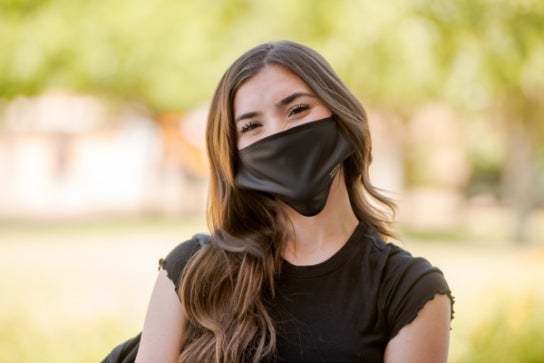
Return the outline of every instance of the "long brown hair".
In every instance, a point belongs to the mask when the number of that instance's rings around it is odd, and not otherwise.
[[[241,85],[268,64],[280,65],[300,77],[330,109],[355,146],[355,152],[343,164],[345,179],[352,207],[359,220],[385,238],[393,235],[390,229],[389,217],[382,207],[394,212],[394,204],[370,184],[369,167],[371,160],[371,140],[366,114],[363,107],[342,82],[324,58],[308,47],[287,40],[260,45],[248,51],[235,61],[222,77],[214,95],[209,112],[207,128],[207,148],[211,170],[208,216],[208,221],[212,234],[211,243],[202,248],[189,262],[182,276],[179,293],[188,321],[183,340],[180,362],[218,362],[259,361],[275,351],[275,328],[267,308],[267,302],[274,297],[275,285],[281,266],[281,253],[288,229],[285,217],[277,211],[271,199],[259,193],[238,189],[234,182],[238,163],[233,108],[234,97]]]

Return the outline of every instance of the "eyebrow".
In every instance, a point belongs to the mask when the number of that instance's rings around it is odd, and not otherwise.
[[[304,92],[296,92],[279,101],[276,105],[276,107],[279,107],[284,106],[292,102],[296,99],[300,97],[306,96],[309,97],[316,98],[316,96],[310,93]]]
[[[245,119],[248,119],[253,118],[260,115],[262,113],[258,112],[247,112],[249,113],[245,113],[239,116],[235,119],[235,123],[237,123]]]
[[[309,97],[316,98],[316,96],[310,93],[304,92],[296,92],[279,101],[275,106],[279,108],[280,107],[287,105],[295,100],[300,97],[306,96]],[[241,115],[235,118],[235,123],[237,123],[245,119],[253,118],[257,116],[261,115],[261,112],[249,112]]]

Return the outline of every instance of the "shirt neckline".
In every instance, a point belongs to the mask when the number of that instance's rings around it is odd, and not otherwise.
[[[334,254],[326,260],[317,264],[311,265],[294,265],[283,258],[282,271],[282,275],[304,279],[322,276],[330,273],[342,266],[347,260],[354,255],[354,249],[362,245],[366,231],[366,226],[360,221],[352,234],[340,249]]]

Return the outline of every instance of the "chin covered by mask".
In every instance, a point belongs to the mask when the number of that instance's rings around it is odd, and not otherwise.
[[[235,182],[239,188],[263,192],[281,200],[304,216],[313,216],[319,214],[325,206],[333,179],[342,162],[353,153],[354,149],[352,144],[343,132],[334,117],[324,119],[303,124],[267,137],[239,150],[239,167]]]

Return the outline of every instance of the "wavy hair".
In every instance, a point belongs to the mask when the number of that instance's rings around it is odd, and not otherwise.
[[[395,205],[370,184],[369,169],[371,161],[371,140],[366,113],[362,105],[343,83],[325,59],[311,48],[289,41],[280,41],[260,45],[246,52],[229,67],[219,82],[210,106],[206,134],[207,149],[211,171],[208,205],[208,224],[213,232],[211,242],[194,255],[186,267],[181,279],[179,294],[188,321],[183,340],[180,362],[235,362],[244,361],[257,362],[275,353],[275,329],[266,304],[274,297],[276,280],[280,273],[282,249],[289,230],[286,218],[275,207],[271,199],[257,192],[238,189],[234,183],[238,162],[233,104],[237,89],[268,64],[279,65],[292,72],[308,85],[330,110],[355,146],[355,152],[343,164],[344,177],[353,210],[359,220],[384,238],[394,236],[390,228],[390,211],[394,213]]]

